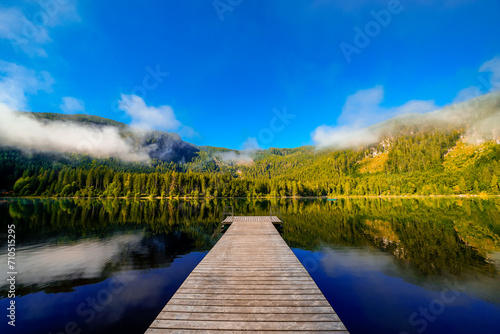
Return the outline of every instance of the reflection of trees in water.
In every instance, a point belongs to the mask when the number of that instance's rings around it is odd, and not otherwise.
[[[28,199],[15,200],[6,205],[0,206],[0,217],[3,223],[15,221],[18,240],[22,244],[42,242],[74,243],[83,238],[106,238],[118,233],[135,233],[140,230],[145,236],[138,247],[123,250],[121,259],[106,264],[101,275],[103,279],[124,268],[145,269],[169,266],[175,257],[196,250],[209,250],[216,241],[223,206],[232,204],[237,215],[269,215],[269,205],[279,205],[284,217],[283,236],[290,246],[305,249],[317,249],[323,245],[365,247],[373,247],[393,255],[396,261],[403,269],[412,271],[418,276],[437,276],[449,273],[458,276],[470,272],[496,273],[495,265],[488,258],[488,251],[500,251],[500,199],[401,199],[363,198],[359,199],[343,199],[333,202],[316,199],[311,200],[259,199],[221,199],[186,201],[178,200],[156,201],[79,199],[50,200]]]
[[[284,236],[291,246],[309,249],[316,249],[325,244],[363,247],[371,246],[393,255],[400,266],[422,276],[444,275],[449,273],[457,276],[470,272],[496,273],[495,265],[488,258],[488,250],[500,251],[500,208],[498,199],[481,200],[475,199],[460,200],[450,199],[365,199],[344,199],[331,203],[310,205],[303,203],[290,204],[285,211],[285,229]]]
[[[71,291],[77,286],[100,282],[121,271],[130,270],[146,271],[151,269],[168,267],[178,257],[194,251],[205,251],[210,249],[217,240],[218,219],[214,219],[215,211],[205,204],[193,205],[180,202],[127,201],[115,200],[111,201],[91,200],[40,200],[22,199],[13,201],[6,205],[0,206],[0,217],[3,224],[16,223],[16,232],[18,246],[29,244],[33,247],[46,247],[47,243],[57,247],[57,245],[76,245],[83,240],[93,240],[94,244],[116,243],[119,248],[118,255],[107,257],[97,277],[83,277],[77,272],[66,272],[60,279],[46,283],[33,282],[26,284],[18,283],[17,290],[19,295],[40,291],[50,293]],[[128,244],[116,241],[115,237],[122,234],[132,234],[140,236],[140,242]],[[6,295],[7,291],[0,290],[0,296]]]
[[[178,231],[173,233],[146,236],[141,239],[139,244],[132,243],[128,244],[115,241],[113,237],[98,239],[104,243],[115,242],[119,248],[118,254],[112,255],[103,262],[99,273],[94,277],[82,277],[82,273],[69,271],[64,273],[59,279],[48,282],[31,282],[28,284],[18,283],[16,287],[17,295],[24,295],[30,293],[41,291],[48,293],[68,292],[81,285],[95,284],[113,276],[117,273],[130,270],[135,271],[148,271],[152,269],[163,268],[169,267],[173,263],[175,259],[189,253],[197,248],[196,241],[192,239],[185,233]],[[4,290],[0,288],[0,296],[5,297],[7,294],[7,285]]]
[[[9,206],[8,214],[13,222],[19,222],[17,229],[20,238],[25,241],[32,239],[39,240],[41,235],[59,238],[56,240],[70,242],[76,238],[83,237],[106,237],[117,231],[136,229],[144,230],[149,235],[154,235],[175,232],[187,233],[193,240],[204,239],[206,235],[212,235],[218,225],[218,212],[205,203],[184,203],[177,201],[139,201],[117,200],[99,200],[95,199],[85,200],[56,200],[20,200],[12,201]],[[205,248],[210,247],[210,243],[198,245]],[[0,215],[5,215],[4,210],[0,210]]]

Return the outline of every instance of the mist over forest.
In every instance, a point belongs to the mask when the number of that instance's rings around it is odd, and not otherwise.
[[[69,115],[54,113],[18,112],[4,107],[1,111],[4,120],[0,128],[1,162],[1,189],[6,194],[45,196],[164,197],[180,196],[189,197],[335,196],[344,195],[495,194],[499,192],[500,122],[500,93],[491,93],[426,113],[406,113],[367,127],[356,129],[329,129],[328,140],[322,143],[320,133],[316,132],[317,145],[283,149],[278,148],[237,150],[207,146],[197,146],[185,141],[176,133],[136,128],[110,119],[82,114]]]

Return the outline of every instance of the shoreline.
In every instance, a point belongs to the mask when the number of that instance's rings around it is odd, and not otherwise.
[[[50,196],[46,197],[40,196],[0,196],[0,199],[101,199],[106,200],[117,199],[140,200],[200,200],[231,199],[261,199],[265,200],[280,199],[338,199],[361,198],[369,198],[373,199],[378,198],[404,198],[408,199],[417,198],[489,198],[500,197],[500,195],[488,194],[460,194],[458,195],[353,195],[345,196],[347,195],[331,196],[293,196],[273,197],[269,196],[257,197],[203,197],[205,196],[193,197],[186,196],[178,197],[165,197],[157,196],[153,197],[149,196],[133,197],[73,197],[66,197]]]

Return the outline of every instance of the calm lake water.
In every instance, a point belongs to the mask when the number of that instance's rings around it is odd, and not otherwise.
[[[284,218],[283,237],[303,264],[351,333],[500,333],[500,199],[340,199],[336,201],[316,200],[214,200],[208,201],[60,200],[0,199],[0,285],[1,333],[143,333],[191,271],[207,253],[220,237],[219,225],[223,207],[232,204],[237,215],[267,215],[271,204],[280,206]],[[16,327],[7,326],[8,289],[7,278],[7,227],[15,223],[17,276],[16,289]]]

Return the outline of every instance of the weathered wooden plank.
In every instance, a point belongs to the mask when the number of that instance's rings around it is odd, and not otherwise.
[[[225,291],[229,293],[234,293],[235,290],[240,291],[244,290],[248,290],[252,291],[256,293],[260,290],[263,293],[269,293],[269,290],[295,290],[300,291],[307,290],[306,292],[301,292],[301,294],[306,293],[310,293],[308,291],[314,290],[320,293],[319,289],[313,284],[311,284],[306,281],[301,281],[301,284],[293,285],[293,282],[287,282],[274,284],[262,285],[259,289],[258,284],[243,284],[229,285],[221,283],[211,284],[196,284],[192,283],[184,284],[177,290],[180,292],[184,292],[184,290],[204,290],[208,291],[210,293],[221,293]],[[254,280],[253,283],[257,283],[259,282]],[[202,293],[201,291],[198,293]]]
[[[276,267],[269,266],[269,267],[223,267],[225,268],[209,267],[196,269],[192,272],[199,273],[213,272],[222,273],[231,273],[231,272],[235,273],[243,271],[250,274],[254,273],[263,272],[267,272],[275,275],[279,275],[282,273],[301,273],[305,274],[308,272],[301,269],[295,268],[286,268],[280,267],[276,268]]]
[[[297,259],[287,258],[265,257],[260,257],[257,253],[255,257],[249,258],[240,258],[218,259],[208,259],[205,261],[203,261],[203,265],[210,264],[217,264],[215,265],[224,264],[229,264],[240,263],[244,261],[248,264],[254,264],[271,263],[289,265],[297,265],[301,263]]]
[[[156,320],[151,324],[150,328],[185,329],[193,329],[202,328],[212,330],[246,330],[251,323],[252,330],[287,330],[304,331],[339,330],[345,330],[344,325],[340,322],[297,322],[293,321],[275,322],[266,322],[256,321],[252,322],[244,321],[208,321],[164,320]]]
[[[258,295],[252,294],[248,295],[230,294],[226,293],[222,294],[186,294],[181,292],[177,292],[170,300],[181,299],[187,299],[206,300],[215,299],[228,300],[232,299],[247,300],[286,300],[284,301],[293,300],[325,300],[324,296],[320,293],[315,294],[299,295],[292,295],[288,294],[282,295]]]
[[[194,329],[189,330],[187,329],[167,329],[151,328],[146,331],[146,334],[204,334],[216,334],[220,333],[237,334],[241,333],[242,334],[295,334],[300,332],[310,334],[349,334],[348,330],[342,331],[344,330],[335,331],[337,330],[311,331],[299,331],[295,330],[289,331],[270,331],[240,330],[216,330]]]
[[[241,300],[237,299],[227,300],[199,299],[201,300],[181,299],[171,299],[168,305],[181,305],[204,306],[248,306],[271,307],[279,307],[283,306],[296,307],[307,307],[305,306],[314,307],[319,306],[330,307],[329,303],[325,300],[314,301],[308,300],[298,300],[294,301],[288,300]]]
[[[206,271],[192,272],[188,278],[195,277],[212,277],[216,276],[225,277],[269,277],[306,277],[310,279],[310,277],[307,272],[295,272],[291,273],[286,271],[278,272],[273,272],[273,273],[266,271],[256,271],[250,272],[241,270],[243,271],[220,272]]]
[[[297,263],[293,262],[267,261],[260,261],[250,262],[243,264],[239,264],[236,262],[232,262],[220,261],[218,262],[207,262],[203,263],[203,268],[199,269],[214,268],[256,268],[269,267],[282,270],[283,269],[289,269],[305,270],[300,268]]]
[[[272,222],[281,223],[281,221],[278,217],[274,216],[227,216],[223,221],[223,223],[240,222]]]
[[[283,240],[271,222],[270,217],[231,217],[231,224],[226,233],[191,273],[152,324],[146,333],[152,334],[167,333],[267,333],[347,333],[346,328],[303,266]]]
[[[195,283],[200,284],[216,284],[220,286],[223,285],[241,284],[243,283],[247,285],[264,285],[285,283],[294,284],[310,284],[310,280],[306,277],[280,277],[272,276],[274,277],[256,278],[251,278],[239,276],[227,277],[216,277],[214,276],[210,277],[194,276],[189,279],[191,284]]]
[[[298,263],[289,261],[281,261],[277,260],[277,261],[266,260],[264,261],[250,261],[243,264],[239,263],[235,261],[209,261],[202,263],[203,268],[209,268],[216,267],[214,268],[235,267],[241,267],[245,268],[250,267],[250,268],[254,267],[257,268],[269,266],[277,268],[282,268],[287,269],[291,268],[296,269],[301,269]]]
[[[201,293],[217,294],[222,293],[228,293],[230,292],[234,294],[277,294],[275,295],[284,294],[317,294],[321,291],[318,289],[303,289],[299,290],[287,289],[277,289],[261,291],[248,289],[235,290],[228,291],[224,289],[210,288],[194,289],[181,287],[178,291],[184,293],[192,294]]]
[[[316,290],[317,288],[315,284],[308,283],[304,283],[300,285],[288,284],[278,284],[260,285],[252,284],[254,285],[240,284],[233,285],[227,284],[217,284],[218,289],[226,290],[229,292],[236,290],[240,291],[243,290],[258,290],[264,292],[268,292],[268,290]],[[192,282],[187,286],[190,289],[206,289],[207,285],[205,284],[196,284]]]
[[[288,314],[265,314],[259,313],[255,314],[237,313],[204,313],[200,312],[192,313],[170,312],[162,312],[158,315],[157,320],[224,320],[228,321],[228,318],[235,321],[289,321],[291,316]],[[340,321],[340,318],[335,314],[325,313],[323,314],[294,314],[293,317],[294,321]]]
[[[225,272],[237,271],[256,272],[263,271],[276,273],[278,274],[284,272],[306,273],[308,272],[300,268],[292,267],[278,267],[270,265],[265,266],[243,266],[239,267],[235,266],[219,266],[221,267],[213,266],[208,266],[203,268],[199,268],[192,272],[207,272],[207,271],[220,273]]]
[[[275,307],[239,306],[235,307],[231,306],[230,307],[222,306],[204,306],[182,305],[173,305],[167,304],[163,310],[164,312],[201,312],[224,313],[283,313],[290,314],[294,313],[307,314],[333,313],[331,306],[322,306],[314,307],[316,306],[292,307]]]

